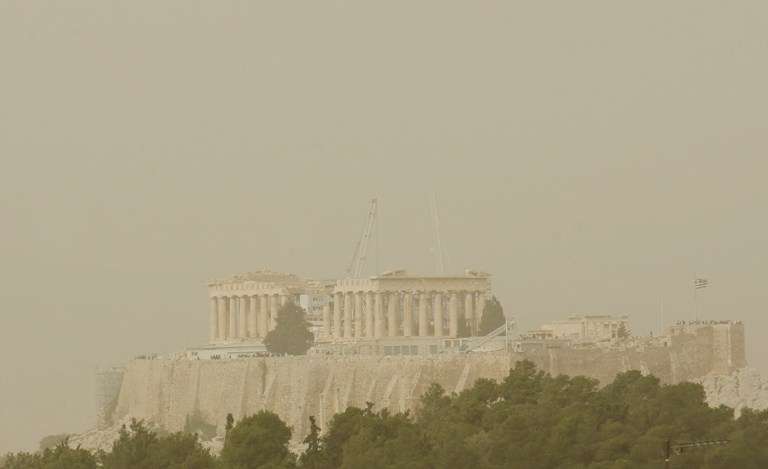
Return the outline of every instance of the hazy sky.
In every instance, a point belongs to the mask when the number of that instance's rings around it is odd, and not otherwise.
[[[0,0],[0,443],[0,452],[32,446],[45,434],[82,430],[94,424],[93,373],[98,364],[120,363],[142,352],[180,350],[207,340],[206,279],[265,267],[315,278],[341,275],[349,262],[372,195],[380,199],[379,270],[397,268],[434,273],[428,194],[437,193],[449,270],[476,268],[492,273],[495,292],[523,329],[572,313],[627,313],[640,334],[657,327],[662,297],[668,321],[692,317],[692,280],[696,272],[713,284],[700,295],[704,318],[742,318],[747,324],[750,363],[768,373],[768,313],[768,219],[768,1],[593,2],[314,1]]]

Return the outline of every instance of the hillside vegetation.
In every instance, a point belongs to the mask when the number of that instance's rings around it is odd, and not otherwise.
[[[305,441],[306,449],[300,456],[289,451],[291,429],[273,413],[263,411],[234,422],[229,418],[224,448],[219,456],[212,455],[199,444],[196,434],[180,433],[159,436],[138,421],[124,429],[110,452],[93,453],[67,446],[66,442],[37,453],[8,454],[0,469],[87,469],[99,467],[110,469],[278,469],[295,468],[318,469],[441,469],[445,468],[498,469],[645,469],[664,467],[665,445],[708,440],[728,440],[728,444],[685,451],[671,459],[669,467],[697,469],[756,469],[768,467],[768,411],[743,410],[738,419],[728,407],[710,408],[705,402],[702,386],[694,384],[661,385],[657,378],[632,371],[618,375],[611,384],[599,389],[597,381],[586,377],[548,376],[529,362],[518,362],[502,382],[482,379],[458,395],[449,395],[436,384],[422,397],[417,413],[396,414],[373,408],[351,408],[334,416],[325,432],[311,419],[312,430]]]

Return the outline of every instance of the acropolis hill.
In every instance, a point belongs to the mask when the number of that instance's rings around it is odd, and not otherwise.
[[[459,337],[459,330],[477,331],[486,300],[491,296],[491,276],[471,270],[456,276],[414,276],[400,270],[369,278],[328,281],[304,280],[289,274],[261,271],[209,282],[209,343],[169,357],[144,356],[129,362],[125,367],[101,372],[99,428],[105,428],[128,417],[143,418],[169,431],[181,430],[191,415],[217,426],[220,433],[228,412],[237,418],[264,409],[275,411],[294,429],[294,438],[299,441],[308,431],[308,416],[315,416],[322,428],[334,414],[350,406],[364,406],[368,401],[396,412],[413,409],[422,393],[434,382],[451,392],[461,392],[479,378],[502,379],[517,360],[530,360],[550,374],[586,375],[607,383],[619,372],[634,370],[652,374],[667,383],[698,380],[715,374],[724,376],[745,367],[744,326],[736,321],[681,322],[670,326],[664,336],[632,337],[628,318],[613,316],[576,316],[546,324],[529,333],[514,335],[512,321],[485,337]],[[280,305],[290,301],[304,307],[317,341],[306,357],[268,357],[261,341],[275,325]]]

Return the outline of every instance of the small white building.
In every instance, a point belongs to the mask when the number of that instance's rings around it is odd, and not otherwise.
[[[564,320],[559,320],[544,324],[536,331],[531,332],[544,338],[561,339],[567,339],[580,342],[584,341],[593,342],[608,341],[619,338],[623,335],[628,337],[630,333],[630,326],[628,316],[594,315],[573,315]]]

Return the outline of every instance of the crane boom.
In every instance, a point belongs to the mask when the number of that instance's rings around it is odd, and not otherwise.
[[[443,275],[445,274],[445,262],[440,230],[440,222],[436,196],[433,192],[430,199],[430,209],[432,216],[434,233],[435,243],[435,255],[437,263],[437,268],[438,274]]]
[[[347,274],[353,278],[359,278],[365,265],[367,255],[368,245],[376,222],[377,212],[377,198],[372,198],[370,203],[367,220],[362,234],[356,246],[351,263],[347,270]]]

